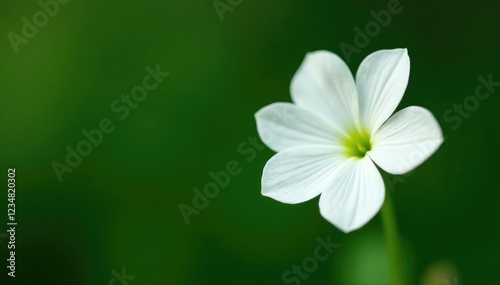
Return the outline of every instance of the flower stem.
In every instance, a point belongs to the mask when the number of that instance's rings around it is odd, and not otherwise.
[[[381,214],[383,225],[389,264],[390,274],[390,285],[404,285],[405,283],[401,254],[401,248],[398,229],[393,203],[393,199],[392,194],[387,184],[386,187],[386,195],[384,204],[381,210]]]

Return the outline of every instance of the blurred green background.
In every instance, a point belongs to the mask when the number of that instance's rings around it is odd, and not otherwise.
[[[251,136],[257,136],[253,114],[264,105],[279,101],[290,102],[289,82],[307,52],[322,49],[344,56],[339,46],[343,42],[354,45],[355,27],[363,28],[374,18],[370,12],[386,9],[389,1],[242,1],[220,1],[232,8],[219,17],[212,1],[70,1],[64,4],[32,38],[19,45],[17,54],[8,37],[9,32],[22,36],[23,16],[30,20],[42,7],[35,1],[0,1],[0,68],[1,184],[6,189],[8,167],[17,167],[17,278],[6,278],[6,239],[0,236],[0,279],[2,284],[180,284],[283,284],[282,274],[313,254],[319,238],[330,238],[341,246],[300,284],[388,284],[388,273],[380,216],[376,216],[367,226],[346,236],[319,215],[318,199],[294,206],[282,204],[260,195],[260,178],[264,164],[274,153],[267,149],[242,154],[237,148]],[[458,126],[443,117],[446,111],[474,95],[479,75],[500,81],[500,4],[496,1],[400,1],[402,9],[367,45],[352,55],[349,65],[354,73],[363,57],[379,49],[407,47],[412,64],[409,86],[398,109],[412,105],[427,107],[437,117],[447,138],[437,153],[409,176],[394,185],[394,196],[411,284],[495,284],[500,263],[500,195],[498,184],[498,112],[500,87]],[[65,173],[60,183],[51,165],[55,161],[64,163],[68,145],[74,148],[85,138],[81,130],[97,128],[102,118],[112,119],[115,129],[70,173]],[[221,171],[234,159],[242,169],[216,197],[186,224],[178,208],[181,203],[192,206],[193,188],[200,189],[213,180],[208,173]],[[157,66],[169,74],[123,121],[109,108],[113,101],[142,83],[147,66]],[[5,232],[7,190],[0,197],[0,229]],[[120,283],[112,278],[123,269],[135,279]]]

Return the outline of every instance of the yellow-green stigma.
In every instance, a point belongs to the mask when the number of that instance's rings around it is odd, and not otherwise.
[[[356,129],[348,133],[348,136],[344,139],[343,143],[346,148],[346,155],[349,157],[363,158],[370,149],[371,151],[371,139],[370,134],[366,131],[359,131]]]

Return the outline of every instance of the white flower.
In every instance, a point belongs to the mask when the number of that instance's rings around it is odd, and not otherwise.
[[[344,232],[356,230],[368,222],[382,207],[385,196],[384,182],[375,164],[387,172],[394,174],[407,173],[422,163],[439,147],[443,140],[440,126],[432,114],[426,109],[414,106],[405,108],[391,116],[402,98],[408,82],[410,63],[406,48],[376,51],[364,59],[357,72],[355,81],[347,65],[335,54],[325,51],[308,53],[292,80],[290,92],[294,103],[274,103],[263,108],[256,113],[257,128],[260,136],[265,144],[278,153],[269,160],[264,168],[262,180],[262,194],[284,203],[295,204],[309,200],[321,194],[319,204],[321,215]]]

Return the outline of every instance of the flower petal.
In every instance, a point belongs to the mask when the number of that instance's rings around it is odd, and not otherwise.
[[[360,228],[373,218],[382,206],[385,198],[385,187],[381,176],[377,169],[369,157],[365,156],[363,159],[352,158],[342,164],[342,165],[335,173],[333,181],[332,188],[322,193],[320,199],[319,203],[321,215],[331,223],[346,233]]]
[[[342,148],[333,146],[315,145],[297,147],[288,149],[278,153],[269,160],[264,168],[262,179],[262,195],[267,196],[284,203],[294,204],[303,202],[312,199],[324,191],[333,187],[331,178],[337,165],[347,160],[344,154]]]
[[[290,103],[274,103],[263,108],[256,113],[257,128],[261,138],[266,145],[277,152],[292,147],[313,144],[326,144],[331,145],[336,143],[340,144],[339,140],[340,134],[332,124],[323,118],[307,110]]]
[[[403,96],[408,83],[410,68],[410,61],[406,49],[393,49],[376,51],[365,58],[360,65],[356,75],[356,81],[359,97],[359,105],[362,124],[370,129],[369,131],[374,132],[385,122],[394,111],[401,100]]]
[[[343,60],[337,55],[327,51],[315,51],[307,54],[302,64],[292,79],[291,88],[291,95],[294,102],[299,106],[310,110],[332,121],[338,128],[343,130],[354,127],[358,123],[359,117],[359,110],[356,86],[351,72]]]
[[[442,131],[435,117],[427,109],[420,107],[413,106],[403,109],[395,114],[376,132],[372,138],[372,149],[368,154],[374,161],[378,165],[387,172],[394,174],[403,174],[412,170],[422,163],[436,151],[443,141]]]

